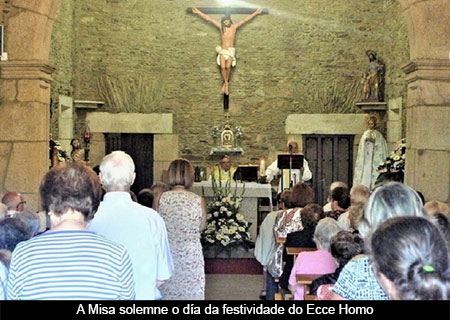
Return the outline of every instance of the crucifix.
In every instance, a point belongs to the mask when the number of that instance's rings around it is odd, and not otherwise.
[[[217,58],[217,63],[220,67],[220,70],[223,81],[223,85],[221,91],[224,95],[224,110],[228,110],[229,83],[231,72],[231,68],[235,66],[236,64],[234,41],[237,29],[255,17],[260,14],[269,14],[267,9],[234,8],[227,7],[223,8],[187,8],[188,13],[192,13],[200,16],[200,17],[216,26],[221,31],[221,46],[216,46]],[[236,14],[248,14],[245,18],[234,24],[231,19],[231,13]],[[206,14],[225,14],[220,21],[216,20],[208,15]]]

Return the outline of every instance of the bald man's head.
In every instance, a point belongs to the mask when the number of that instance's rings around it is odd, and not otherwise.
[[[298,143],[296,141],[290,140],[292,141],[288,141],[287,146],[288,150],[291,151],[293,152],[291,153],[297,153],[299,152],[298,147]]]
[[[2,203],[6,205],[8,208],[8,210],[13,210],[19,212],[20,212],[24,210],[24,205],[26,202],[21,194],[17,192],[8,192],[3,196],[2,200]]]

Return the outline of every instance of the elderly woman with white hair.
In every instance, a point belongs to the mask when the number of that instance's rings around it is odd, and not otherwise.
[[[359,224],[358,229],[367,244],[369,243],[371,234],[377,227],[385,221],[390,218],[401,216],[425,216],[421,199],[415,191],[406,185],[396,182],[391,182],[375,190],[370,197],[366,205],[363,217]],[[388,297],[378,282],[371,267],[371,258],[365,254],[354,259],[347,264],[342,271],[333,289],[332,299],[340,300],[344,299],[351,300],[387,300]]]
[[[304,294],[304,286],[297,286],[296,275],[299,274],[325,274],[334,272],[337,267],[336,262],[330,252],[330,248],[331,238],[341,230],[336,220],[328,217],[319,221],[314,232],[314,241],[316,244],[318,250],[303,252],[299,254],[293,267],[289,279],[289,289],[294,295],[294,300],[303,300]]]

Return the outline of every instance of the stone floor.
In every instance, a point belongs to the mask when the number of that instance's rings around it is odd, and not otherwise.
[[[259,300],[259,296],[264,284],[263,275],[235,274],[206,274],[206,300]]]

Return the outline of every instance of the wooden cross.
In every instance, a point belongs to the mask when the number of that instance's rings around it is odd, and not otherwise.
[[[222,14],[226,15],[235,14],[250,14],[254,12],[256,8],[238,8],[224,7],[220,8],[216,7],[198,7],[199,10],[205,13],[210,14]],[[261,14],[269,14],[268,8],[264,8]],[[193,14],[192,13],[192,6],[191,8],[187,8],[187,13]]]

